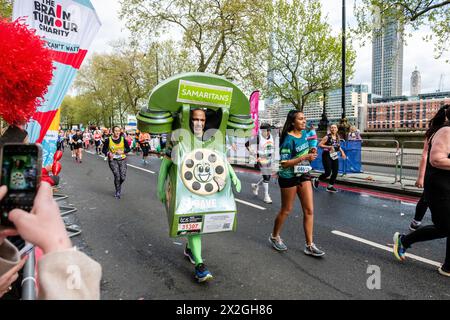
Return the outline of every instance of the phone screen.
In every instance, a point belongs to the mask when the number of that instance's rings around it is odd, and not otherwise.
[[[9,212],[17,207],[26,211],[31,211],[40,180],[41,172],[41,155],[40,146],[33,144],[5,144],[2,150],[1,177],[0,184],[8,186],[8,193],[0,203],[1,220],[1,224],[11,226],[8,217]]]

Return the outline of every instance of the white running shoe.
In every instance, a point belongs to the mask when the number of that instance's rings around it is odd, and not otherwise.
[[[258,195],[259,187],[257,184],[251,184],[252,190],[254,195],[256,196]]]
[[[270,204],[272,203],[272,199],[271,199],[270,195],[267,194],[264,198],[264,200],[263,200],[265,203]]]

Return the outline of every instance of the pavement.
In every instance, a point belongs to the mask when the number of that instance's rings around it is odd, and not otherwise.
[[[81,235],[73,238],[75,244],[103,266],[102,299],[220,300],[241,299],[273,300],[284,299],[376,299],[391,300],[414,299],[450,299],[450,280],[439,275],[436,270],[444,258],[445,240],[438,240],[417,244],[407,252],[412,254],[405,263],[397,262],[391,252],[393,234],[397,231],[408,232],[408,226],[413,216],[417,197],[388,193],[352,186],[338,185],[339,192],[335,194],[326,192],[323,184],[314,194],[315,211],[314,242],[327,253],[325,257],[317,259],[303,255],[304,239],[300,203],[296,200],[292,213],[286,221],[281,235],[290,250],[282,253],[274,251],[268,240],[275,217],[280,207],[280,192],[275,180],[269,183],[273,204],[264,204],[262,194],[254,197],[249,186],[260,178],[258,173],[245,168],[235,168],[243,187],[241,193],[235,194],[238,210],[238,231],[205,235],[202,244],[203,257],[215,280],[206,284],[196,284],[193,275],[193,266],[183,257],[184,238],[169,238],[167,220],[163,205],[155,198],[160,159],[152,157],[149,164],[143,164],[137,156],[131,155],[128,160],[128,173],[121,200],[114,199],[112,175],[106,162],[101,157],[85,153],[83,164],[76,164],[67,152],[63,156],[60,192],[69,195],[64,204],[76,207],[72,220],[84,230]],[[422,223],[431,223],[428,213]]]
[[[347,185],[391,193],[420,197],[423,191],[423,189],[415,187],[415,179],[411,177],[403,178],[400,182],[398,176],[395,180],[395,176],[382,174],[374,172],[367,172],[363,173],[350,173],[343,175],[338,175],[337,184]],[[319,175],[319,172],[315,172],[314,175]]]

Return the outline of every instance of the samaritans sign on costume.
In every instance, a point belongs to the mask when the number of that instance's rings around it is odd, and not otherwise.
[[[233,88],[205,84],[182,80],[179,80],[179,89],[177,99],[178,102],[200,105],[204,106],[217,107],[229,108],[232,100]]]
[[[250,136],[254,125],[250,115],[250,108],[248,99],[239,88],[224,78],[206,73],[189,73],[175,76],[158,85],[153,91],[150,97],[148,107],[141,110],[137,118],[139,130],[153,134],[173,131],[169,150],[164,153],[172,160],[163,160],[160,171],[167,175],[167,179],[163,180],[164,186],[158,179],[158,190],[162,189],[168,217],[170,237],[176,237],[236,230],[237,224],[236,219],[237,209],[232,190],[233,183],[240,191],[240,184],[225,155],[226,144],[225,139],[227,129],[233,121],[229,117],[235,117],[237,122],[233,125]],[[191,120],[192,110],[198,109],[198,106],[203,106],[206,118],[205,127],[210,128],[214,122],[215,133],[207,138],[195,136],[191,129]],[[176,139],[176,129],[182,130],[182,139]]]

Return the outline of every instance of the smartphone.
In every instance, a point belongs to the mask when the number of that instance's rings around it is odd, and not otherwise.
[[[6,143],[0,150],[0,162],[1,166],[0,179],[0,185],[6,185],[8,188],[8,193],[0,202],[0,224],[9,227],[15,227],[9,220],[8,217],[10,211],[17,208],[30,212],[40,183],[42,170],[42,147],[38,144]]]

